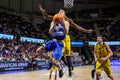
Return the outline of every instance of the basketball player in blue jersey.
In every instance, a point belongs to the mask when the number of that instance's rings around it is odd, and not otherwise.
[[[54,39],[47,42],[37,49],[37,52],[41,55],[42,55],[47,58],[50,58],[54,64],[58,67],[59,67],[59,77],[62,77],[63,75],[62,69],[60,64],[59,61],[62,56],[63,56],[64,48],[63,50],[65,43],[64,45],[64,41],[63,41],[68,33],[69,31],[69,23],[67,20],[66,22],[63,16],[59,23],[56,24],[55,20],[52,21],[50,26],[49,33],[53,38]],[[56,16],[60,16],[60,14],[56,14],[55,16],[58,15]],[[50,53],[52,54],[49,54]]]
[[[68,70],[69,74],[68,76],[68,80],[72,80],[72,70],[71,57],[72,53],[71,55],[71,47],[70,42],[71,40],[69,34],[67,34],[65,39],[64,40],[64,41],[66,45],[65,46],[65,50],[64,55],[62,59],[63,59],[66,66],[68,66]],[[92,33],[92,29],[88,29],[88,30],[78,25],[70,18],[66,16],[65,11],[66,10],[60,9],[58,13],[62,14],[64,17],[66,21],[67,19],[68,23],[69,21],[70,27],[73,27],[80,31],[87,33]],[[39,4],[39,8],[42,13],[42,14],[44,18],[44,19],[51,20],[53,19],[53,16],[48,14],[47,13],[45,9],[40,5]],[[64,60],[64,58],[65,58],[65,59]]]

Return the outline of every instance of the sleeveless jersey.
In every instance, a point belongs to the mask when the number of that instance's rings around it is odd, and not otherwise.
[[[105,43],[101,44],[99,44],[97,43],[95,47],[96,47],[96,57],[98,58],[102,58],[108,56],[109,52],[107,50]]]
[[[53,38],[57,39],[58,40],[64,40],[65,38],[65,34],[66,36],[65,31],[63,27],[64,26],[61,22],[60,24],[55,24],[54,27]]]

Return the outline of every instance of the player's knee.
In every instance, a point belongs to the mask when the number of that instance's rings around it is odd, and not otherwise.
[[[41,52],[41,47],[37,48],[36,52],[39,53]]]
[[[96,80],[100,80],[100,73],[96,72]]]
[[[45,52],[44,47],[43,46],[39,46],[41,47],[37,48],[36,52],[40,54],[43,54],[41,53]]]
[[[99,77],[101,74],[98,72],[96,72],[96,76]]]
[[[113,77],[114,76],[107,76],[112,80],[114,80]]]

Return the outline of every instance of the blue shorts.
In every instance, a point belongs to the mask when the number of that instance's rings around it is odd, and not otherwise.
[[[51,41],[46,42],[45,47],[46,52],[50,52],[53,51],[52,57],[56,60],[60,60],[60,59],[63,54],[62,49],[64,45],[64,43],[59,41],[49,40]]]

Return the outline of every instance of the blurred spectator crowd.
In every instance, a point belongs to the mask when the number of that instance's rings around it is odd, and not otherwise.
[[[21,42],[17,42],[14,40],[0,39],[0,61],[32,61],[33,59],[37,61],[48,61],[48,60],[41,56],[36,53],[36,49],[42,44],[37,43]],[[83,49],[82,52],[72,52],[72,60],[75,65],[87,65],[94,64],[94,60],[93,51],[89,48],[93,48],[92,46],[90,47],[90,46],[88,47]],[[116,47],[114,47],[113,56],[110,58],[113,60],[120,60],[120,47],[118,46]],[[84,51],[86,50],[89,52]]]
[[[36,50],[39,45],[40,47],[40,44],[36,43],[21,42],[17,42],[14,40],[0,39],[0,61],[29,61],[33,58],[36,60],[44,60],[46,59],[36,53]]]
[[[11,34],[19,38],[21,36],[29,37],[36,38],[43,38],[44,37],[44,33],[41,29],[37,29],[32,23],[21,16],[19,16],[11,14],[3,13],[5,12],[0,12],[0,33],[9,34]]]

